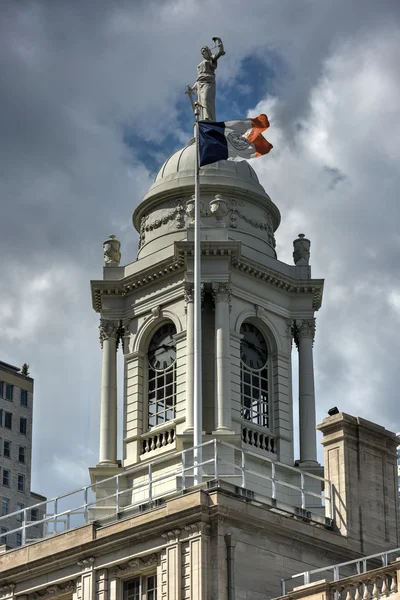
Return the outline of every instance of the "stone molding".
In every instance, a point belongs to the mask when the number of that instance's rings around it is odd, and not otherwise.
[[[176,529],[163,533],[161,536],[167,543],[167,544],[176,543],[179,539],[181,533],[181,529]]]
[[[230,303],[232,291],[230,283],[222,282],[217,282],[212,284],[212,292],[215,303],[222,302]]]
[[[78,561],[77,565],[83,569],[84,570],[88,570],[92,568],[94,564],[96,559],[93,557],[89,557],[89,558]]]
[[[300,320],[299,321],[295,320],[292,325],[292,335],[296,345],[299,349],[299,344],[300,338],[310,338],[314,343],[315,335],[315,317],[310,319]]]
[[[41,591],[32,593],[27,596],[28,600],[45,600],[69,593],[74,593],[76,590],[76,582],[73,580],[64,583],[50,586]]]
[[[185,525],[185,530],[188,532],[190,536],[194,536],[202,534],[206,535],[210,535],[211,533],[211,526],[207,523],[201,521],[199,522],[190,524],[186,526]]]
[[[158,564],[158,555],[155,553],[150,554],[150,555],[139,558],[132,559],[126,562],[111,569],[111,575],[114,577],[120,577],[126,574],[133,574],[145,569],[147,569]]]
[[[15,584],[13,583],[0,587],[0,598],[9,597],[13,596],[15,588]]]

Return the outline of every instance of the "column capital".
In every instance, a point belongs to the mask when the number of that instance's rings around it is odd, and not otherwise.
[[[100,319],[99,332],[100,332],[99,336],[101,347],[103,347],[103,342],[112,338],[116,340],[118,346],[119,341],[123,337],[125,329],[121,321],[105,319]]]
[[[184,284],[184,294],[185,302],[188,303],[193,303],[194,301],[194,286],[193,282],[189,282],[185,281]]]
[[[214,301],[215,303],[219,302],[223,302],[230,303],[231,297],[231,284],[228,282],[217,282],[212,284],[212,290]]]
[[[310,319],[298,320],[294,320],[292,326],[292,335],[298,349],[299,345],[300,338],[310,338],[314,343],[316,324],[315,326],[316,321],[314,317]]]

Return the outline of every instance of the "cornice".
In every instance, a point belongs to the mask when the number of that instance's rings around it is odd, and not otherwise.
[[[323,291],[324,280],[320,279],[297,280],[284,275],[272,269],[257,265],[251,261],[240,258],[233,257],[231,263],[233,268],[246,274],[261,280],[289,293],[301,294],[302,293],[312,293],[313,297],[313,309],[317,311],[321,307]]]
[[[289,293],[300,294],[313,294],[313,308],[316,312],[321,307],[323,291],[324,280],[318,279],[297,280],[272,269],[242,258],[240,252],[240,242],[234,241],[201,241],[201,256],[210,258],[229,257],[231,262],[231,266],[238,271],[265,282]],[[120,280],[107,281],[97,280],[91,282],[93,307],[96,312],[100,312],[102,307],[102,295],[125,296],[133,291],[163,279],[172,273],[184,270],[187,258],[194,256],[194,243],[187,241],[175,242],[175,255],[144,270]]]
[[[117,281],[107,281],[99,280],[91,281],[92,295],[92,303],[93,307],[96,312],[101,312],[103,295],[114,295],[124,297],[130,292],[168,276],[173,273],[183,269],[185,260],[183,256],[176,257],[171,257],[152,266],[140,272]]]

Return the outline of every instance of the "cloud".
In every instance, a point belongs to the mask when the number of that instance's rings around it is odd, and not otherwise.
[[[389,425],[394,416],[397,385],[394,358],[399,351],[393,324],[398,318],[397,258],[399,249],[398,219],[399,79],[396,61],[399,33],[395,26],[397,9],[391,0],[337,1],[333,3],[253,0],[250,5],[239,0],[209,0],[133,2],[45,1],[6,2],[0,8],[0,169],[2,285],[0,359],[19,365],[27,361],[35,378],[34,489],[49,494],[70,488],[75,473],[80,480],[83,461],[94,465],[97,456],[101,357],[97,331],[98,317],[91,308],[89,279],[101,277],[103,240],[112,232],[122,241],[122,263],[136,259],[137,235],[131,224],[131,214],[153,181],[142,150],[163,161],[191,132],[192,118],[183,93],[187,83],[194,82],[200,47],[217,34],[223,37],[227,52],[217,71],[221,115],[227,118],[235,112],[244,82],[249,111],[265,107],[273,122],[268,134],[275,151],[254,165],[264,185],[282,212],[282,224],[277,234],[279,258],[291,262],[292,240],[302,230],[311,238],[313,274],[326,279],[324,303],[318,318],[315,351],[319,417],[333,404]],[[248,89],[261,89],[251,78],[268,77],[268,96],[254,98]],[[70,462],[69,468],[54,469],[64,455]],[[135,133],[135,147],[127,145],[126,132]],[[251,58],[256,57],[258,68],[253,70]]]

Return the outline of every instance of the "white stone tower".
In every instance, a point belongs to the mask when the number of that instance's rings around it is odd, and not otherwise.
[[[309,241],[301,234],[295,242],[294,266],[277,260],[274,234],[280,222],[279,210],[259,183],[256,173],[248,162],[222,161],[201,169],[200,182],[202,206],[201,231],[202,313],[203,440],[222,439],[237,447],[248,449],[263,457],[294,466],[291,353],[293,336],[299,352],[300,465],[307,470],[318,471],[316,451],[314,382],[312,349],[315,329],[314,313],[321,305],[323,281],[312,279],[309,264]],[[137,260],[125,266],[119,266],[119,242],[112,237],[105,242],[105,263],[103,280],[92,282],[93,306],[101,315],[100,335],[103,351],[100,451],[99,463],[91,472],[94,482],[136,465],[193,446],[193,208],[195,144],[190,144],[172,155],[161,168],[147,195],[134,211],[133,223],[140,236]],[[123,457],[117,457],[117,410],[116,351],[120,340],[124,357],[123,406]]]

